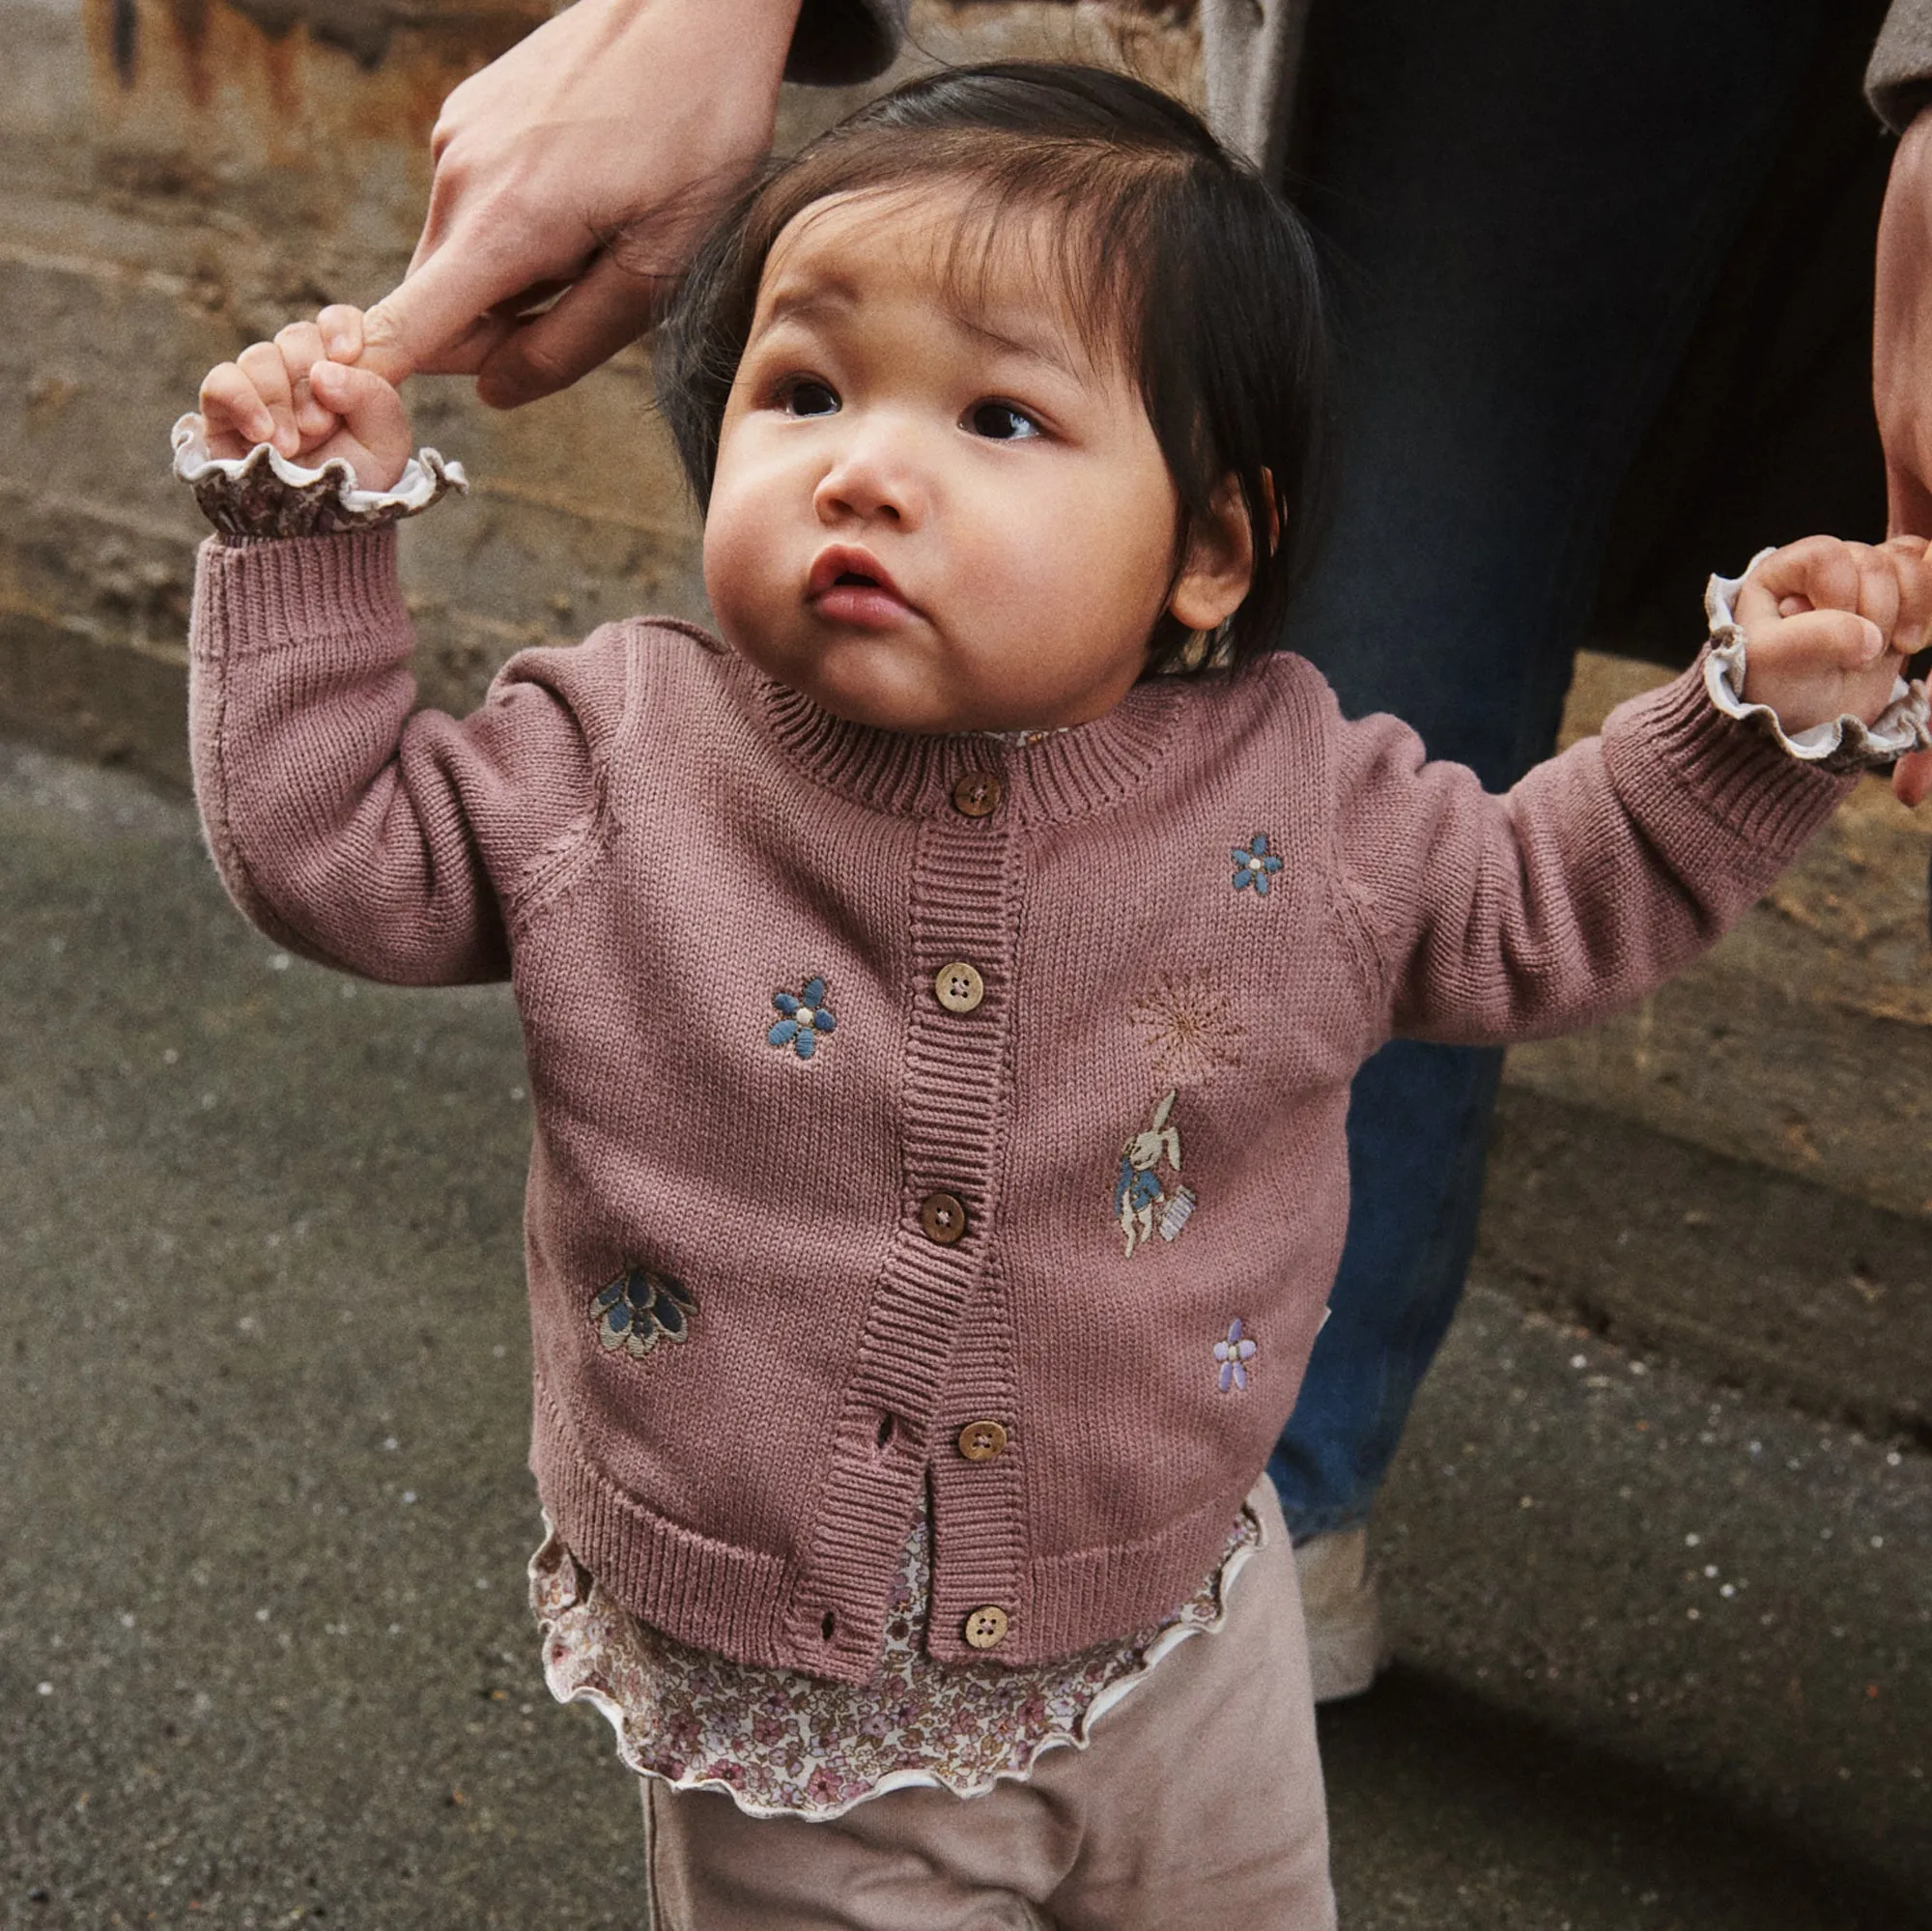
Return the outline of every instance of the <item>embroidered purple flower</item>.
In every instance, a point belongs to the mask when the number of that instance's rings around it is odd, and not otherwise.
[[[821,1036],[835,1031],[836,1017],[824,1005],[827,994],[825,979],[816,976],[804,984],[797,996],[781,990],[773,993],[773,1006],[782,1016],[767,1033],[768,1043],[781,1048],[790,1046],[801,1060],[811,1059]]]
[[[1283,860],[1269,850],[1267,834],[1257,831],[1248,848],[1233,847],[1230,852],[1233,866],[1233,888],[1236,891],[1252,887],[1258,896],[1264,897],[1268,895],[1270,877],[1282,868]]]
[[[1257,1342],[1244,1336],[1244,1321],[1237,1317],[1231,1322],[1226,1338],[1213,1345],[1213,1357],[1218,1363],[1218,1390],[1225,1395],[1232,1388],[1245,1392],[1249,1384],[1248,1363],[1257,1352]]]

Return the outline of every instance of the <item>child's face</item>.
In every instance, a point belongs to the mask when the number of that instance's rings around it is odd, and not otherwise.
[[[1059,726],[1097,718],[1119,701],[1145,668],[1149,635],[1165,608],[1193,628],[1209,628],[1236,605],[1248,580],[1244,542],[1221,529],[1177,563],[1178,497],[1132,376],[1111,350],[1089,351],[1038,269],[1051,255],[1021,228],[987,252],[983,271],[948,275],[947,244],[971,213],[964,190],[940,185],[819,202],[782,230],[768,258],[744,355],[726,407],[704,542],[706,584],[724,637],[763,670],[839,716],[869,725],[919,732]]]

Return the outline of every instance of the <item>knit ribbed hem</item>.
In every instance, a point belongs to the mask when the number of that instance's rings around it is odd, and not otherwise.
[[[800,1648],[783,1629],[785,1606],[800,1577],[782,1556],[735,1547],[668,1522],[586,1462],[540,1377],[535,1392],[531,1462],[543,1507],[564,1543],[604,1590],[639,1620],[686,1644],[739,1661],[858,1684],[870,1680],[878,1655],[814,1643]],[[927,1651],[942,1661],[965,1663],[1050,1661],[1154,1627],[1188,1599],[1214,1566],[1243,1496],[1218,1494],[1146,1540],[1033,1559],[1017,1613],[997,1655],[967,1647],[949,1606],[941,1604],[937,1568]]]
[[[318,669],[386,664],[406,656],[411,640],[410,621],[396,576],[394,530],[386,526],[372,531],[275,540],[209,538],[198,553],[197,611],[190,639],[191,655],[208,660],[228,659],[290,648],[301,648]]]
[[[769,1666],[805,1667],[785,1654],[779,1635],[790,1567],[782,1557],[731,1546],[668,1522],[618,1490],[586,1462],[540,1377],[536,1381],[530,1463],[545,1511],[569,1548],[611,1595],[640,1620],[678,1639],[741,1662]],[[863,1666],[837,1674],[863,1683],[869,1670]],[[810,1673],[832,1674],[818,1661]]]
[[[942,806],[958,778],[974,772],[995,772],[1007,787],[1007,809],[1012,821],[1025,825],[1064,821],[1116,806],[1145,785],[1173,739],[1179,708],[1186,696],[1178,679],[1154,679],[1135,687],[1111,712],[1086,724],[1032,735],[971,733],[925,735],[879,730],[838,718],[792,690],[765,679],[757,696],[778,749],[826,787],[871,809],[901,815],[923,815]]]
[[[1795,856],[1856,781],[1790,756],[1774,737],[1751,723],[1727,717],[1711,702],[1701,659],[1673,682],[1619,707],[1604,727],[1604,753],[1622,802],[1645,827],[1666,824],[1683,811],[1682,794],[1689,792],[1712,821],[1757,857],[1767,881]],[[1644,754],[1625,754],[1641,743]]]

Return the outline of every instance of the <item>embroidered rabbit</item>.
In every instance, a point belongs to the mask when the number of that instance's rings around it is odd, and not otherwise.
[[[1172,1202],[1157,1174],[1163,1157],[1171,1173],[1178,1176],[1181,1167],[1181,1149],[1179,1128],[1171,1122],[1177,1095],[1171,1089],[1155,1106],[1150,1127],[1132,1136],[1122,1148],[1115,1192],[1115,1207],[1124,1240],[1124,1253],[1129,1258],[1153,1235],[1155,1210],[1166,1206],[1169,1210],[1162,1217],[1161,1233],[1170,1240],[1178,1235],[1192,1206],[1192,1195],[1177,1187]],[[1177,1218],[1175,1209],[1186,1204]]]

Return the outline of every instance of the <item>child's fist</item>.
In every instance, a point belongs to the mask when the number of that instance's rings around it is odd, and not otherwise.
[[[200,387],[200,410],[212,456],[237,458],[266,441],[286,457],[314,469],[338,458],[349,463],[359,488],[385,491],[399,479],[412,451],[408,414],[395,387],[370,371],[353,365],[362,347],[360,311],[338,304],[323,311],[316,321],[289,325],[270,343],[257,343],[210,372]]]
[[[1875,548],[1820,535],[1781,548],[1753,567],[1737,595],[1735,615],[1747,638],[1745,700],[1769,705],[1788,736],[1849,714],[1872,724],[1888,705],[1904,660],[1922,645],[1932,613],[1932,573],[1923,540],[1903,536]]]

